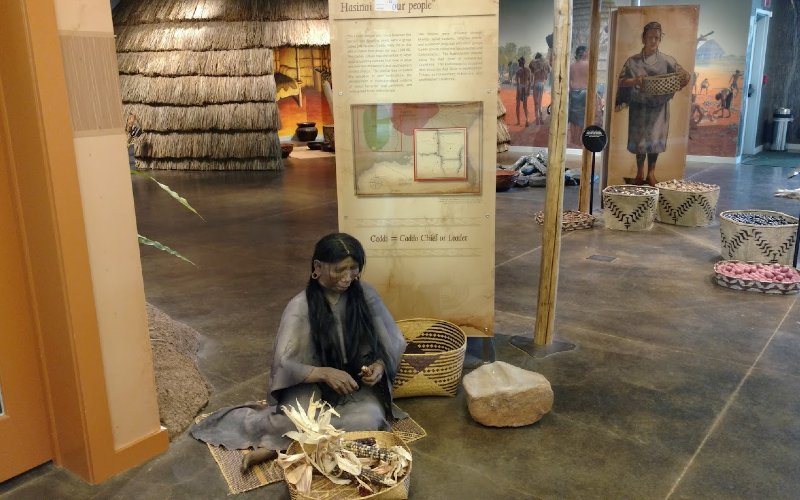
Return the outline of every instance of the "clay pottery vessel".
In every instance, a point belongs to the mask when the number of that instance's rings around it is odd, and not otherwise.
[[[323,135],[325,142],[330,143],[331,147],[335,147],[335,141],[334,124],[323,124]]]
[[[297,128],[295,133],[298,140],[304,142],[313,141],[316,139],[318,132],[315,122],[297,122]]]

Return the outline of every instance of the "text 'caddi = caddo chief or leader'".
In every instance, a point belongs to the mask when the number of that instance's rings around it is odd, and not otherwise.
[[[468,236],[460,233],[456,234],[420,233],[422,234],[401,234],[397,236],[379,235],[371,235],[369,241],[373,243],[406,242],[464,242],[468,241]]]

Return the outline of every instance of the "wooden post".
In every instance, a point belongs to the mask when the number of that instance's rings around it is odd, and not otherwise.
[[[561,240],[561,228],[563,205],[568,96],[567,90],[570,48],[571,22],[571,0],[554,0],[554,33],[553,46],[555,54],[553,65],[552,110],[548,144],[548,166],[542,244],[542,251],[534,339],[535,345],[544,345],[552,343],[554,323]]]
[[[592,0],[590,36],[589,43],[589,71],[587,87],[587,94],[585,116],[585,122],[587,126],[594,123],[596,107],[597,70],[600,47],[599,42],[600,22],[601,14],[600,10],[602,0]],[[591,181],[591,161],[593,153],[583,148],[582,155],[581,180],[579,190],[579,211],[589,212]]]

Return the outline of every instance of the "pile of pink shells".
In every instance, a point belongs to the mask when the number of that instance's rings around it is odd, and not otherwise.
[[[742,290],[780,294],[797,293],[800,289],[800,271],[793,267],[782,264],[772,263],[760,263],[731,260],[723,260],[714,265],[716,283],[721,286],[738,290]]]

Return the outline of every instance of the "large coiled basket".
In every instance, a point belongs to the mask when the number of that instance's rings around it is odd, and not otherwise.
[[[370,500],[402,500],[408,498],[410,487],[412,463],[401,480],[391,487],[382,487],[374,493],[366,496],[360,496],[357,487],[352,485],[337,485],[320,474],[315,473],[312,478],[311,490],[308,494],[298,491],[294,484],[286,482],[292,500],[340,500],[347,499]],[[348,432],[343,435],[344,440],[354,440],[368,438],[375,438],[376,444],[382,448],[389,448],[395,446],[401,446],[411,453],[410,448],[395,433],[378,431],[365,431],[361,432]],[[293,441],[285,452],[289,455],[301,453],[303,449],[300,443]]]
[[[418,318],[397,321],[397,325],[408,343],[405,353],[402,355],[394,385],[393,394],[395,398],[422,396],[456,396],[461,379],[466,348],[466,335],[462,329],[454,324],[443,320],[427,318]]]

